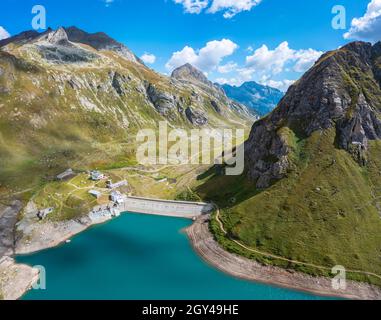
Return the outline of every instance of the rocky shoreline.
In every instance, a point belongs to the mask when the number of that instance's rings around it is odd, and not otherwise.
[[[264,266],[252,260],[227,252],[215,240],[209,229],[209,223],[210,215],[203,215],[185,230],[195,251],[207,262],[214,267],[230,275],[243,279],[272,285],[323,296],[352,299],[371,300],[381,300],[381,289],[364,283],[347,281],[347,289],[343,291],[336,291],[332,288],[330,279],[322,277],[313,277],[297,272],[271,266]],[[94,225],[106,222],[113,217],[100,215],[95,218],[90,215],[78,221],[73,220],[59,223],[46,222],[42,224],[30,223],[27,215],[18,225],[25,233],[22,238],[17,240],[14,252],[16,254],[28,254],[57,246],[63,243],[75,235]],[[15,300],[23,296],[38,279],[38,269],[17,263],[10,256],[4,256],[0,261],[0,299]]]
[[[9,300],[16,300],[22,297],[26,292],[30,290],[33,284],[38,280],[39,270],[30,266],[21,264],[17,264],[11,255],[20,255],[29,254],[58,246],[64,243],[74,236],[84,231],[94,225],[100,224],[112,219],[113,215],[107,210],[102,211],[99,207],[97,212],[93,212],[86,216],[78,220],[71,220],[63,222],[49,222],[39,223],[36,218],[35,207],[31,201],[26,207],[24,218],[15,225],[16,233],[21,234],[18,238],[16,237],[12,250],[9,247],[4,256],[0,257],[0,299]],[[13,207],[3,209],[3,213],[9,212]]]
[[[112,219],[114,216],[108,205],[96,207],[91,213],[78,219],[59,222],[52,222],[48,221],[40,223],[36,217],[37,210],[32,201],[26,206],[24,217],[16,226],[16,233],[21,235],[15,240],[14,254],[18,255],[29,254],[58,246],[78,234],[92,226],[106,222]]]
[[[22,264],[18,264],[11,258],[6,256],[0,259],[0,299],[7,300],[16,300],[22,297],[27,291],[31,289],[32,285],[38,281],[39,275],[39,270],[35,268]]]
[[[209,229],[209,216],[202,216],[189,227],[185,230],[188,236],[194,249],[205,261],[214,267],[230,275],[246,280],[258,282],[286,288],[322,296],[350,299],[363,300],[381,300],[381,289],[375,286],[363,283],[352,281],[347,281],[347,287],[345,291],[337,291],[332,288],[331,279],[323,277],[313,277],[302,273],[271,266],[265,266],[260,264],[253,260],[248,259],[228,252],[217,243]]]

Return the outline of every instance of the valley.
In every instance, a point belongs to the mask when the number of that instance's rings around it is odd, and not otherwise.
[[[322,295],[371,299],[380,297],[381,275],[381,77],[381,43],[354,42],[323,55],[307,73],[289,89],[285,96],[278,90],[252,83],[233,88],[222,87],[210,81],[203,72],[188,63],[175,69],[169,77],[149,68],[125,46],[103,33],[88,33],[75,27],[60,28],[41,33],[30,31],[0,41],[0,256],[12,257],[16,254],[30,253],[59,245],[92,226],[118,217],[128,196],[158,199],[165,208],[165,200],[214,203],[215,212],[197,219],[186,231],[194,248],[205,260],[224,272],[246,279],[283,286]],[[244,173],[237,176],[223,175],[232,164],[220,163],[151,164],[143,165],[136,158],[139,147],[138,133],[144,129],[158,136],[163,122],[171,129],[183,130],[187,133],[196,130],[219,128],[246,132],[232,152],[235,156],[244,147],[245,162]],[[330,287],[333,266],[345,266],[350,284],[348,291],[334,293]],[[27,276],[10,296],[18,298],[35,280],[36,271],[24,266]],[[213,142],[206,151],[214,156],[225,153]],[[160,159],[161,143],[154,138],[154,154]],[[1,287],[9,288],[11,279],[8,275],[0,279]],[[299,283],[293,285],[283,279],[289,272]],[[8,259],[0,260],[3,265],[15,267],[14,262]],[[247,265],[252,274],[244,273],[239,265]],[[190,134],[185,139],[189,150],[192,142]],[[218,257],[225,259],[226,265],[218,264]],[[191,156],[202,159],[202,151]],[[69,177],[59,178],[65,172],[69,172]]]

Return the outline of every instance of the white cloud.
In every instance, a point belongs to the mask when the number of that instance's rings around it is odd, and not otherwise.
[[[228,84],[234,86],[240,86],[242,83],[242,81],[236,78],[225,78],[221,77],[223,78],[218,78],[217,77],[216,82],[222,85],[224,84]]]
[[[235,64],[233,61],[231,61],[224,65],[220,65],[217,69],[219,73],[223,74],[230,73],[236,70],[238,66],[236,62]]]
[[[205,47],[197,51],[192,48],[188,46],[184,47],[181,51],[175,52],[165,66],[168,70],[172,70],[187,63],[189,63],[196,67],[205,72],[210,71],[216,69],[224,58],[233,54],[238,47],[238,45],[228,39],[224,39],[220,41],[215,40],[208,42]]]
[[[274,75],[283,72],[286,66],[286,65],[293,64],[292,69],[297,72],[304,72],[313,65],[313,63],[324,53],[313,49],[303,50],[295,50],[290,48],[288,42],[284,40],[278,47],[273,50],[271,50],[265,45],[254,51],[252,55],[246,57],[246,67],[258,73],[267,74],[269,73]]]
[[[257,82],[263,85],[278,89],[284,92],[286,92],[290,86],[294,83],[295,83],[295,80],[290,80],[286,79],[277,81],[277,80],[268,79],[265,77],[259,81]],[[244,81],[240,78],[226,78],[222,77],[216,79],[216,82],[222,85],[224,84],[228,84],[234,86],[241,86],[244,82],[248,81],[252,81],[252,79],[247,79],[249,80]]]
[[[293,50],[290,49],[287,42],[282,42],[275,50],[271,50],[265,45],[263,45],[253,53],[253,55],[246,57],[246,62],[247,66],[259,71],[270,71],[275,74],[282,72],[285,65],[287,61],[291,59],[293,55]]]
[[[10,35],[1,25],[0,27],[0,40],[5,39],[10,37]]]
[[[263,79],[260,81],[260,84],[265,85],[270,87],[275,88],[284,92],[286,92],[290,86],[294,83],[295,83],[295,80],[290,80],[286,79],[277,81],[278,80],[267,79]]]
[[[209,0],[175,0],[173,1],[177,4],[182,4],[184,8],[185,12],[195,14],[200,14],[204,8],[205,9],[208,6],[209,2]]]
[[[177,4],[183,5],[185,12],[195,14],[199,14],[207,8],[207,13],[211,13],[213,14],[218,12],[223,11],[223,18],[229,19],[233,17],[237,14],[243,11],[250,11],[254,7],[258,5],[263,0],[172,0]]]
[[[351,23],[351,27],[349,31],[343,35],[345,39],[354,39],[370,41],[376,42],[381,40],[381,0],[372,0],[368,5],[365,15],[359,18],[354,18]]]
[[[251,46],[247,46],[249,47],[246,49],[247,52],[252,53],[254,50],[255,49]]]
[[[224,11],[224,15],[223,13],[224,18],[228,19],[233,17],[237,14],[243,11],[249,11],[254,7],[258,5],[261,1],[262,0],[213,0],[211,7],[208,10],[208,12],[213,13],[215,13],[220,11]]]
[[[113,0],[103,0],[103,2],[104,2],[106,7],[112,6],[110,5],[115,1]]]
[[[193,48],[186,46],[181,51],[173,52],[172,56],[168,62],[167,61],[166,67],[168,70],[172,70],[178,67],[187,63],[193,64],[194,66],[198,58],[198,56]]]
[[[306,50],[301,50],[295,51],[295,57],[296,63],[293,68],[294,71],[302,73],[306,71],[320,58],[323,53],[322,51],[317,51],[311,48]]]
[[[141,59],[144,63],[149,64],[154,64],[156,61],[156,56],[152,54],[146,53],[144,53],[141,57]]]
[[[216,69],[221,75],[229,73],[232,73],[232,77],[217,77],[216,81],[221,84],[240,85],[245,82],[255,80],[259,83],[273,87],[286,92],[288,88],[294,81],[286,78],[286,73],[293,72],[302,73],[309,69],[314,63],[324,53],[313,49],[303,49],[297,50],[290,48],[288,42],[285,41],[273,50],[269,49],[268,46],[264,45],[257,49],[251,48],[252,53],[246,57],[246,62],[244,66],[238,66],[235,62],[230,62],[225,65],[221,65]],[[275,76],[277,80],[274,80]]]

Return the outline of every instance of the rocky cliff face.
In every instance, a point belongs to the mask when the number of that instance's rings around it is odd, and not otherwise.
[[[249,138],[246,144],[246,155],[249,178],[257,181],[257,187],[266,188],[275,180],[282,178],[290,167],[290,158],[291,146],[287,136],[283,135],[284,128],[288,128],[300,137],[309,137],[313,132],[326,130],[332,128],[336,130],[337,147],[344,149],[352,154],[355,159],[362,165],[366,164],[368,144],[369,140],[381,139],[381,91],[380,86],[381,42],[374,45],[362,42],[354,42],[338,50],[330,52],[322,56],[312,69],[307,72],[296,84],[291,87],[274,112],[267,117],[254,124]]]

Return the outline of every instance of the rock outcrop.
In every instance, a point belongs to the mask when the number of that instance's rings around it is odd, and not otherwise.
[[[122,96],[126,94],[125,84],[130,80],[130,78],[117,72],[110,72],[109,75],[112,80],[111,79],[111,84],[114,89],[117,93],[118,95]]]
[[[160,114],[164,115],[168,114],[168,112],[176,107],[176,105],[174,97],[168,93],[160,90],[153,85],[152,84],[148,84],[147,91],[147,95],[154,106]]]
[[[14,200],[10,206],[4,206],[0,204],[0,258],[5,255],[9,256],[13,254],[14,250],[14,236],[13,232],[16,224],[18,215],[22,207],[22,203],[20,201]]]
[[[194,110],[190,107],[188,107],[185,111],[186,116],[189,121],[193,124],[197,126],[203,126],[207,124],[208,122],[208,120],[206,116],[202,112]]]
[[[338,147],[346,150],[351,153],[360,164],[366,164],[366,153],[369,140],[381,139],[381,94],[379,73],[381,52],[379,43],[373,46],[369,43],[359,42],[354,42],[338,50],[326,53],[319,60],[296,84],[291,87],[274,112],[267,117],[254,124],[245,148],[249,178],[257,181],[257,188],[266,188],[275,180],[282,178],[288,170],[290,162],[288,156],[290,148],[286,140],[279,132],[281,128],[289,127],[300,136],[309,137],[313,132],[336,127]]]
[[[135,56],[126,46],[116,41],[103,32],[101,32],[90,34],[73,26],[68,28],[65,28],[68,38],[71,42],[85,44],[97,50],[106,50],[115,51],[126,59],[133,62],[139,62],[141,63],[140,59]]]
[[[64,28],[59,28],[58,30],[45,33],[38,37],[35,43],[36,47],[41,55],[44,59],[50,62],[59,64],[70,63],[87,63],[92,61],[97,58],[97,55],[76,45],[69,41],[68,36]]]
[[[70,41],[69,43],[68,37],[64,29],[63,28],[59,28],[57,31],[53,31],[47,35],[47,42],[48,42],[53,45],[68,46],[70,46]]]

